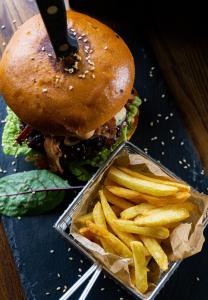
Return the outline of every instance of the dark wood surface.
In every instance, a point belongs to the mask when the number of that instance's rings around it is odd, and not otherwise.
[[[187,130],[192,138],[206,169],[208,168],[208,158],[207,154],[208,144],[208,125],[207,121],[208,117],[208,91],[207,87],[208,77],[208,70],[207,45],[202,38],[200,41],[192,39],[180,39],[157,30],[158,31],[149,34],[149,40],[152,45],[161,68],[173,95],[184,117]],[[0,0],[0,53],[2,53],[6,44],[18,26],[31,16],[37,12],[36,6],[32,0],[23,0],[19,1],[11,0]],[[6,300],[15,299],[19,300],[24,299],[24,296],[11,252],[8,245],[3,227],[0,223],[0,300]],[[2,25],[6,28],[1,29]]]

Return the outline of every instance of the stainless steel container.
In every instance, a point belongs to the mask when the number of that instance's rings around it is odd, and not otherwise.
[[[97,269],[99,269],[101,264],[80,244],[69,234],[69,230],[73,214],[75,213],[83,197],[89,188],[91,188],[97,181],[100,176],[106,172],[113,162],[117,155],[119,155],[122,151],[126,151],[129,153],[138,154],[151,161],[158,165],[166,174],[172,177],[179,179],[178,177],[163,166],[147,155],[140,149],[134,145],[128,142],[122,144],[114,151],[110,157],[106,162],[103,167],[100,168],[77,196],[64,213],[63,213],[54,226],[57,231],[73,245],[87,257],[92,261],[92,264],[97,265]],[[132,294],[138,299],[147,300],[153,300],[160,291],[165,284],[170,278],[181,262],[179,261],[173,263],[169,263],[169,270],[166,272],[162,272],[159,280],[156,286],[152,291],[145,295],[142,294],[133,289],[132,287],[124,285],[112,272],[104,266],[101,266],[112,278],[118,282]],[[208,222],[208,215],[204,221],[204,226],[206,226]]]

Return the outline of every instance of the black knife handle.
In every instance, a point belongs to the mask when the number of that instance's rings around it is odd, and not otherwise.
[[[67,27],[67,21],[66,10],[64,0],[36,0],[41,15],[49,36],[52,45],[55,53],[57,57],[64,57],[68,56],[72,53],[78,52],[78,43],[76,37],[68,32]]]

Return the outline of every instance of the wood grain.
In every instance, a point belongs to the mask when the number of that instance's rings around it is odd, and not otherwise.
[[[184,37],[180,39],[158,30],[157,33],[153,32],[149,33],[149,38],[167,83],[168,84],[182,114],[187,129],[199,153],[201,159],[206,170],[208,170],[208,158],[207,154],[208,144],[208,88],[207,84],[208,80],[208,43],[202,36],[197,38]]]
[[[2,224],[0,224],[0,299],[3,300],[22,300],[26,299],[23,292],[18,274],[16,270],[13,258],[12,253],[8,244],[4,230]]]

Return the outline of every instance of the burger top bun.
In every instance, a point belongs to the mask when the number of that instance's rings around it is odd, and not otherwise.
[[[62,136],[74,134],[82,136],[97,128],[113,117],[126,103],[133,87],[135,69],[133,58],[125,42],[113,31],[105,25],[90,17],[70,10],[67,14],[69,20],[68,25],[72,33],[75,32],[79,43],[79,50],[74,67],[56,58],[40,15],[36,15],[23,24],[16,32],[5,49],[0,65],[0,90],[9,106],[22,121],[41,131],[45,134],[50,134]]]

